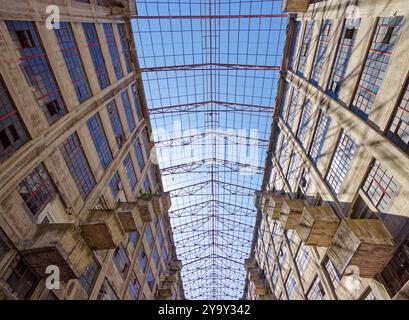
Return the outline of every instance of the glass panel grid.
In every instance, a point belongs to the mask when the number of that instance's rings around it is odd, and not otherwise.
[[[121,184],[119,173],[118,174],[117,170],[111,179],[109,183],[109,184],[113,197],[116,199],[119,193],[120,189],[120,182]]]
[[[301,28],[302,24],[301,21],[295,21],[294,26],[294,32],[291,41],[290,51],[289,55],[288,68],[290,70],[294,70],[296,60],[297,46],[297,45],[299,41]]]
[[[60,22],[60,29],[54,29],[56,37],[58,42],[73,85],[78,99],[80,103],[81,103],[88,99],[92,94],[89,85],[80,56],[78,48],[70,23],[66,22]]]
[[[124,90],[121,94],[122,103],[123,105],[126,117],[129,130],[132,133],[135,128],[135,119],[134,119],[132,110],[129,98],[129,95],[127,90]]]
[[[293,91],[293,92],[289,106],[289,108],[287,120],[286,122],[289,127],[292,128],[296,115],[299,110],[298,106],[299,102],[300,94],[300,90],[296,88]]]
[[[320,34],[318,42],[318,46],[313,65],[311,76],[311,83],[318,86],[320,76],[327,56],[327,50],[330,38],[331,27],[332,25],[332,20],[324,20],[320,30]]]
[[[132,191],[134,190],[137,184],[137,180],[133,164],[131,158],[130,154],[127,154],[127,155],[123,161],[123,165],[125,169],[126,174],[128,179],[128,182]]]
[[[125,141],[124,133],[123,130],[121,122],[119,116],[115,100],[111,100],[106,106],[107,110],[110,121],[116,140],[117,145],[119,149],[120,149]]]
[[[113,31],[112,24],[108,23],[102,23],[103,27],[107,44],[109,51],[112,63],[116,77],[117,81],[123,77],[123,73],[119,55],[118,52],[114,34]]]
[[[112,160],[112,154],[100,119],[99,114],[95,114],[87,121],[87,125],[95,147],[102,167],[106,169]]]
[[[297,138],[303,147],[306,148],[305,143],[305,139],[307,132],[309,132],[311,120],[312,120],[312,104],[310,100],[309,99],[305,99],[304,106],[302,112],[299,129],[298,130],[297,134]]]
[[[118,24],[117,26],[121,44],[122,49],[122,53],[125,59],[127,71],[129,73],[133,71],[130,50],[124,24]]]
[[[314,20],[311,20],[307,22],[304,36],[300,50],[300,56],[298,66],[297,74],[301,76],[303,76],[304,75],[307,59],[310,48],[311,43],[314,24]]]
[[[316,131],[315,131],[310,151],[309,150],[309,155],[311,159],[315,166],[317,166],[318,162],[322,155],[322,151],[324,146],[325,141],[327,137],[329,128],[331,123],[331,119],[325,111],[321,110],[318,122]]]
[[[373,38],[372,43],[365,62],[364,68],[352,106],[352,111],[364,119],[367,120],[386,73],[387,68],[389,64],[394,47],[397,42],[401,28],[403,17],[399,16],[394,17],[383,17],[379,18],[376,28],[375,34]]]

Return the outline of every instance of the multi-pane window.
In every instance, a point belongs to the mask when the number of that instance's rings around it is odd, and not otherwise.
[[[310,259],[308,248],[302,243],[297,253],[295,261],[299,271],[301,277],[302,276],[303,276]]]
[[[116,198],[121,189],[121,182],[120,177],[118,171],[116,171],[114,175],[112,177],[109,183],[109,184],[113,197]]]
[[[151,269],[149,267],[149,270],[146,277],[146,282],[151,291],[153,291],[153,290],[155,283],[155,279]]]
[[[26,204],[31,213],[35,215],[41,211],[54,196],[56,193],[56,191],[52,181],[44,166],[40,164],[27,176],[21,181],[17,187],[18,192]]]
[[[141,288],[136,276],[134,272],[132,272],[131,277],[129,281],[128,288],[128,292],[132,300],[137,300]]]
[[[110,100],[112,101],[108,102],[106,106],[111,125],[115,136],[118,148],[122,148],[121,147],[125,141],[125,138],[121,122],[119,116],[115,100]]]
[[[292,271],[290,271],[290,272],[285,283],[285,286],[289,299],[293,299],[296,292],[296,289],[297,285],[295,277]]]
[[[91,191],[95,184],[95,180],[88,163],[84,153],[83,148],[79,140],[77,133],[74,132],[69,138],[65,140],[61,149],[64,159],[71,174],[79,190],[82,197],[86,198]]]
[[[296,180],[297,176],[298,166],[299,159],[298,155],[294,150],[291,155],[290,160],[289,168],[287,174],[287,179],[288,183],[293,190],[295,189]]]
[[[134,190],[136,186],[137,182],[137,180],[133,164],[129,153],[127,155],[123,161],[123,165],[125,169],[125,170],[131,190]]]
[[[337,98],[340,90],[344,82],[346,73],[353,50],[356,37],[358,30],[359,24],[354,25],[350,19],[346,19],[343,29],[341,38],[337,49],[335,61],[334,65],[331,71],[330,79],[327,91],[332,97]]]
[[[143,115],[141,106],[139,98],[139,96],[135,82],[131,87],[132,92],[134,100],[135,108],[138,119],[138,121],[141,121],[143,117]]]
[[[336,149],[335,154],[332,160],[329,171],[326,177],[326,181],[328,185],[334,194],[337,195],[340,189],[349,169],[351,163],[357,150],[358,146],[353,137],[348,133],[344,131],[339,141]]]
[[[282,119],[285,120],[287,111],[287,101],[290,89],[290,85],[285,79],[284,81],[283,90],[280,106],[279,114]]]
[[[301,117],[299,128],[297,133],[297,137],[305,149],[305,138],[306,134],[309,130],[311,120],[312,116],[312,105],[311,101],[307,98],[308,99],[305,99],[304,105]]]
[[[395,16],[393,17],[383,17],[379,18],[373,40],[365,62],[364,68],[361,77],[352,105],[352,111],[364,119],[367,120],[386,73],[387,68],[391,59],[392,52],[400,34],[403,18],[402,16]]]
[[[314,61],[311,76],[311,81],[314,85],[318,85],[320,76],[324,65],[327,54],[327,50],[330,37],[330,33],[332,24],[332,20],[324,20],[321,27],[317,50]]]
[[[325,141],[327,137],[329,128],[331,123],[331,119],[325,111],[321,110],[316,130],[313,139],[310,151],[309,150],[309,155],[312,161],[316,166],[318,162],[318,161],[321,157],[324,144]]]
[[[156,237],[159,248],[161,248],[163,243],[163,235],[161,229],[159,228],[157,233],[157,237]]]
[[[148,224],[145,229],[145,237],[150,248],[152,246],[153,242],[153,236],[151,228]]]
[[[277,266],[274,266],[274,270],[273,270],[271,279],[273,287],[275,287],[277,285],[279,276],[279,270]]]
[[[287,151],[288,146],[289,142],[286,136],[284,136],[281,146],[279,157],[279,159],[278,160],[280,165],[283,166],[284,161],[286,161]]]
[[[46,54],[42,46],[36,29],[33,22],[15,21],[5,21],[12,39],[15,44],[20,56],[21,66],[24,71],[29,84],[33,89],[34,97],[37,100],[49,123],[52,123],[63,116],[66,112],[66,108],[62,98],[61,93],[48,62]]]
[[[311,20],[307,22],[304,36],[300,50],[300,55],[297,74],[303,76],[305,71],[305,68],[310,47],[312,36],[314,24],[314,20]]]
[[[139,138],[136,138],[136,139],[133,145],[134,146],[134,150],[137,161],[140,171],[142,171],[145,165],[145,163],[142,150],[142,145]]]
[[[325,268],[330,279],[335,289],[337,288],[340,282],[341,278],[341,276],[332,263],[329,259],[328,257],[327,257],[324,263]]]
[[[111,59],[113,67],[116,77],[117,81],[123,77],[123,73],[121,65],[117,47],[113,31],[112,24],[108,23],[102,23],[103,27],[105,36]]]
[[[166,247],[164,247],[162,251],[162,258],[164,262],[167,262],[168,260],[168,253]]]
[[[2,159],[16,150],[26,143],[29,139],[28,134],[18,113],[13,103],[1,78],[0,79],[0,160]]]
[[[307,296],[308,300],[325,300],[325,292],[320,280],[318,277],[316,277],[308,292],[307,291]]]
[[[390,206],[393,200],[399,189],[399,183],[378,161],[374,161],[372,165],[364,183],[362,189],[376,208],[381,211],[387,210]]]
[[[95,114],[87,121],[87,125],[94,144],[98,155],[100,160],[101,166],[105,169],[107,168],[112,159],[112,154],[100,119],[99,114]]]
[[[394,118],[389,129],[386,134],[392,141],[404,151],[409,154],[409,80],[406,85],[405,91],[400,101],[400,103],[395,113]]]
[[[296,50],[299,39],[301,27],[301,21],[295,21],[294,26],[294,31],[291,39],[290,54],[289,52],[288,68],[289,70],[293,70],[295,66],[296,56]]]
[[[152,253],[152,259],[155,266],[157,267],[159,263],[159,257],[158,252],[156,248],[157,247],[154,247]]]
[[[286,248],[283,244],[280,248],[280,249],[278,253],[278,261],[281,268],[283,269],[285,260],[286,258],[287,253]]]
[[[289,127],[292,128],[296,114],[299,108],[298,107],[299,100],[300,94],[300,90],[295,88],[293,91],[293,93],[289,104],[289,108],[287,120],[286,122]]]
[[[19,260],[14,262],[5,273],[6,282],[17,298],[23,300],[28,299],[31,294],[39,281],[37,277],[21,259],[17,259]]]
[[[87,266],[84,270],[80,275],[78,279],[81,285],[88,294],[90,294],[93,288],[94,283],[101,268],[99,263],[94,259]]]
[[[89,49],[90,54],[91,56],[98,80],[101,90],[105,88],[110,84],[106,67],[95,26],[93,23],[82,23],[83,28]]]
[[[124,24],[118,24],[117,26],[121,44],[122,52],[125,59],[126,64],[127,72],[132,72],[132,64],[130,48],[128,42],[128,38],[127,38]]]
[[[128,126],[130,132],[132,132],[135,128],[135,122],[129,98],[128,92],[129,91],[125,90],[121,93],[121,97]]]
[[[133,246],[134,247],[135,247],[140,237],[139,232],[137,231],[133,231],[135,232],[130,232],[129,231],[128,236]]]
[[[60,28],[56,28],[54,29],[56,36],[58,42],[66,65],[79,102],[81,103],[91,97],[91,92],[90,88],[82,62],[80,56],[78,48],[70,23],[66,22],[60,22]]]
[[[148,262],[146,253],[144,248],[141,244],[137,255],[138,262],[141,270],[144,272],[146,271],[147,263]]]
[[[113,257],[114,262],[117,269],[123,278],[125,278],[129,269],[130,265],[130,262],[125,250],[121,244],[120,246],[119,246],[115,249]]]
[[[143,182],[143,188],[144,192],[149,192],[151,191],[150,186],[150,182],[148,176],[149,175],[145,175]]]
[[[108,281],[105,279],[102,285],[99,294],[98,292],[97,300],[118,300],[118,298]]]

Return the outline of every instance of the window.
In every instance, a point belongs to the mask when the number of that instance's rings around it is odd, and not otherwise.
[[[90,264],[88,264],[86,268],[84,270],[80,275],[78,279],[81,285],[88,294],[92,293],[93,286],[96,280],[100,270],[100,264],[94,259],[93,259]]]
[[[335,290],[338,286],[340,282],[341,278],[341,276],[332,263],[327,256],[326,259],[324,261],[325,270],[326,270],[330,280],[332,283]]]
[[[138,119],[140,121],[143,119],[143,115],[140,103],[139,96],[135,82],[131,87],[134,100],[135,108]]]
[[[28,299],[32,293],[39,281],[37,277],[19,257],[18,260],[14,261],[6,272],[6,281],[10,288],[19,300]]]
[[[29,140],[28,134],[18,113],[13,102],[12,101],[4,84],[2,79],[0,77],[0,160],[11,154],[18,149],[23,145]]]
[[[163,240],[163,236],[162,232],[160,228],[158,228],[157,237],[157,242],[159,246],[159,248],[162,248]]]
[[[50,124],[60,118],[66,113],[66,109],[60,91],[48,62],[46,54],[40,42],[37,31],[35,28],[34,23],[22,21],[6,21],[6,24],[20,57],[21,65],[27,78],[28,84],[32,89],[35,98],[38,102],[47,119]],[[48,108],[49,104],[53,108]]]
[[[99,114],[95,114],[87,121],[87,125],[94,144],[98,155],[100,160],[101,166],[105,169],[107,168],[112,159],[112,154],[100,119]]]
[[[289,127],[292,128],[296,114],[297,112],[300,94],[300,90],[299,90],[295,88],[293,91],[293,96],[292,94],[291,100],[289,106],[289,111],[288,115],[287,122],[286,122]]]
[[[125,28],[125,24],[117,24],[118,32],[119,33],[122,50],[122,53],[125,59],[127,71],[128,73],[133,71],[132,64],[131,55]]]
[[[66,22],[60,22],[60,29],[54,29],[56,37],[58,42],[66,65],[79,102],[81,103],[88,99],[92,95],[87,78],[80,56],[73,32],[70,23]]]
[[[286,247],[283,245],[282,244],[278,253],[278,261],[281,268],[282,269],[284,268],[284,264],[286,257],[287,254]]]
[[[352,111],[364,119],[368,119],[368,117],[384,78],[394,47],[397,42],[403,19],[400,15],[393,17],[383,17],[379,18],[376,28],[375,34],[368,54],[365,63],[364,67],[355,97],[352,106]]]
[[[319,39],[317,52],[314,60],[313,67],[311,75],[311,83],[318,86],[320,76],[326,59],[327,54],[327,50],[330,37],[329,37],[332,24],[332,20],[324,20],[321,27]]]
[[[351,28],[347,28],[352,25],[352,21],[346,18],[343,28],[342,34],[336,53],[335,62],[332,68],[327,93],[338,100],[338,95],[341,88],[344,82],[346,73],[353,50],[356,38],[357,30],[359,29]]]
[[[297,286],[296,281],[294,275],[292,271],[290,271],[290,272],[285,283],[286,290],[289,298],[290,300],[293,299],[296,292],[296,288]]]
[[[101,90],[105,88],[110,84],[103,56],[98,37],[94,23],[82,23],[83,28],[87,42],[89,50],[94,66],[95,70]]]
[[[311,159],[315,166],[317,166],[318,162],[322,155],[323,146],[328,134],[328,131],[331,123],[331,119],[325,111],[321,110],[316,130],[313,139],[310,151],[309,150],[309,155]]]
[[[144,248],[143,245],[141,245],[138,252],[138,261],[140,268],[144,274],[145,270],[146,272],[147,262],[148,262],[147,259],[146,253]]]
[[[115,39],[112,26],[110,23],[103,23],[102,25],[103,27],[105,36],[113,67],[116,77],[117,81],[123,77],[123,73],[117,48]]]
[[[153,236],[151,228],[148,224],[145,229],[145,237],[150,248],[151,246],[152,248],[153,242]]]
[[[318,277],[319,276],[317,276],[314,281],[307,293],[307,296],[308,300],[325,300],[325,292],[323,287]]]
[[[295,66],[295,64],[296,56],[295,58],[296,52],[296,48],[299,40],[301,27],[301,21],[295,21],[294,26],[294,31],[291,39],[291,43],[289,56],[288,67],[289,70],[293,70]]]
[[[128,91],[126,90],[124,90],[121,94],[122,101],[128,125],[129,131],[132,132],[135,128],[135,122],[132,111],[131,106],[129,99]]]
[[[117,269],[123,278],[125,278],[129,269],[130,265],[130,262],[124,249],[122,245],[119,245],[115,250],[113,257],[114,262]]]
[[[140,237],[139,232],[137,231],[132,232],[128,233],[128,236],[134,248],[136,246],[138,241]]]
[[[326,177],[326,181],[328,185],[334,194],[337,195],[346,176],[350,166],[358,147],[354,139],[345,131],[344,131],[338,143],[336,151],[331,163],[329,171]]]
[[[131,277],[129,281],[128,288],[128,292],[130,295],[132,300],[137,300],[139,295],[140,289],[140,285],[138,281],[134,272],[132,272]]]
[[[303,76],[304,75],[307,58],[313,31],[314,22],[315,21],[311,20],[307,22],[307,23],[303,40],[302,42],[301,51],[300,57],[298,65],[298,69],[297,73],[301,76]]]
[[[308,170],[304,169],[301,177],[300,184],[300,185],[304,192],[304,194],[308,195],[309,194],[312,183],[311,183],[312,181],[310,173],[309,174]]]
[[[97,300],[118,300],[118,298],[115,293],[108,281],[105,279],[102,285],[99,293],[97,297]]]
[[[159,263],[159,257],[158,252],[156,248],[157,247],[154,247],[152,253],[152,259],[155,266],[157,267]]]
[[[150,169],[150,174],[152,189],[153,193],[157,188],[157,182],[158,184],[157,180],[155,167],[152,164],[150,168],[149,171]]]
[[[151,192],[150,184],[148,176],[149,175],[145,175],[143,183],[143,186],[144,192]]]
[[[142,172],[143,169],[145,165],[145,163],[142,150],[142,146],[139,138],[137,138],[134,143],[133,145],[134,147],[135,157],[136,157],[140,172]]]
[[[86,198],[91,191],[95,184],[95,180],[88,163],[86,158],[81,144],[78,138],[78,134],[74,132],[63,144],[61,151],[68,168],[81,194],[82,198]]]
[[[283,164],[287,159],[287,150],[289,141],[287,137],[285,135],[284,137],[281,146],[278,162],[282,168]]]
[[[394,117],[389,129],[386,134],[392,141],[404,151],[409,155],[409,116],[408,118],[409,110],[409,79],[406,84],[406,88],[402,97],[399,105],[395,112]]]
[[[165,263],[169,262],[168,261],[168,253],[166,247],[163,247],[162,252],[162,258]]]
[[[287,115],[287,101],[290,90],[290,85],[287,80],[284,80],[283,91],[280,103],[280,107],[279,114],[282,119],[285,120]]]
[[[32,214],[35,215],[38,213],[49,203],[56,193],[56,190],[50,177],[44,166],[40,164],[28,175],[17,185],[17,190],[29,209]]]
[[[274,266],[274,268],[272,273],[272,277],[271,279],[273,288],[274,287],[276,287],[278,283],[279,273],[279,271],[277,267],[278,266]]]
[[[150,268],[149,269],[149,270],[147,274],[146,281],[147,284],[151,291],[153,291],[153,290],[155,283],[155,279],[153,274]]]
[[[120,177],[118,172],[117,170],[111,179],[109,184],[113,197],[116,199],[121,189],[121,182]]]
[[[305,99],[304,105],[301,117],[300,124],[297,134],[297,137],[300,142],[303,146],[305,148],[306,148],[305,143],[305,138],[306,134],[309,130],[311,120],[312,116],[312,104],[310,100],[309,99]]]
[[[308,264],[310,260],[309,252],[307,247],[302,243],[301,243],[300,247],[297,253],[295,261],[299,271],[300,276],[303,276]]]
[[[295,189],[297,178],[298,165],[299,159],[298,154],[294,151],[293,151],[290,158],[290,162],[288,171],[287,175],[287,179],[288,183],[294,192]]]
[[[115,100],[111,100],[106,106],[111,125],[115,136],[118,148],[120,149],[125,141],[125,137],[123,131],[122,125],[119,116]]]
[[[387,210],[390,206],[392,201],[397,193],[399,189],[399,184],[395,178],[384,168],[383,168],[379,162],[375,160],[372,164],[370,170],[362,187],[362,189],[371,201],[372,203],[378,210],[383,211]]]
[[[137,180],[135,172],[130,155],[131,154],[127,154],[127,155],[123,161],[123,165],[125,169],[130,187],[132,191],[135,189],[137,182]]]

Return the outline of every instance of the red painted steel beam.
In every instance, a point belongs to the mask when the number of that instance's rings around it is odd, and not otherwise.
[[[238,70],[269,70],[280,71],[280,66],[255,65],[239,64],[233,64],[211,63],[204,63],[202,64],[196,64],[176,65],[170,66],[148,67],[140,68],[140,72],[151,72],[166,71],[191,70],[199,68],[204,68],[198,70],[204,70],[209,71],[220,70],[220,68],[216,69],[208,68],[209,67],[219,67],[227,69]]]
[[[163,15],[150,16],[134,15],[130,15],[129,18],[132,19],[144,20],[151,19],[185,19],[189,20],[194,19],[229,19],[252,18],[283,18],[289,15],[282,13],[284,14],[262,14],[228,15],[171,15],[167,16]]]

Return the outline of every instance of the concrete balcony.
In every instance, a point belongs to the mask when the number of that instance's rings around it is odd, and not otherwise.
[[[262,296],[268,295],[268,287],[267,282],[264,278],[260,278],[260,279],[253,281],[253,282],[255,289],[255,294]]]
[[[300,220],[304,207],[308,206],[308,203],[303,200],[296,199],[292,200],[284,200],[281,206],[281,210],[280,219],[281,227],[285,230],[296,230],[299,224]]]
[[[157,295],[157,299],[161,300],[162,299],[168,299],[172,297],[173,290],[173,282],[163,281],[162,281],[158,289]]]
[[[85,221],[80,226],[84,239],[92,250],[100,250],[113,249],[117,247],[125,236],[125,232],[120,219],[115,210],[91,209]]]
[[[244,263],[246,270],[253,269],[258,267],[258,265],[255,259],[253,258],[247,258]]]
[[[329,258],[337,270],[342,274],[349,265],[353,265],[357,266],[361,277],[372,278],[383,268],[393,255],[395,249],[395,245],[393,239],[384,225],[380,220],[374,219],[353,219],[345,218],[341,223],[327,252]]]
[[[125,232],[128,232],[126,233],[137,231],[137,216],[136,218],[138,203],[136,202],[118,202],[116,207],[116,211],[120,220],[120,221]]]
[[[296,230],[299,237],[306,245],[310,245],[324,247],[328,247],[331,243],[336,232],[339,226],[339,220],[332,208],[326,205],[321,206],[308,206],[304,207],[299,223]]]
[[[36,232],[34,236],[30,241],[26,243],[20,252],[25,261],[37,275],[44,279],[51,275],[46,273],[46,268],[50,265],[54,265],[59,267],[61,281],[66,281],[77,278],[91,261],[92,254],[87,244],[82,237],[80,229],[73,224],[67,223],[62,224],[52,223],[48,224],[42,224],[36,225]]]
[[[282,11],[285,12],[293,13],[306,12],[310,3],[310,0],[283,0],[282,3]]]
[[[282,205],[284,201],[289,200],[289,197],[286,195],[273,195],[275,194],[271,195],[268,202],[267,201],[266,212],[264,212],[272,218],[272,219],[277,220],[280,218],[281,210]]]
[[[151,222],[155,214],[155,211],[152,199],[138,198],[137,201],[138,208],[140,216],[143,222]]]
[[[155,213],[158,215],[162,214],[167,213],[171,205],[171,201],[169,192],[161,192],[163,193],[156,194],[152,196],[153,205]]]
[[[174,272],[180,272],[182,268],[182,262],[180,260],[176,259],[175,259],[170,262],[169,263],[169,269]]]

